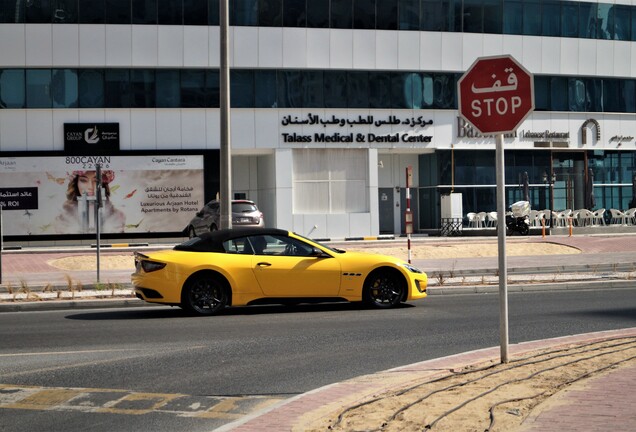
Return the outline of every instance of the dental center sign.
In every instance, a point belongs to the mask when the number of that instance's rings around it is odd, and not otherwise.
[[[534,109],[533,75],[520,65],[512,56],[503,56],[478,58],[458,82],[459,114],[483,134],[504,134],[514,132],[521,123]]]

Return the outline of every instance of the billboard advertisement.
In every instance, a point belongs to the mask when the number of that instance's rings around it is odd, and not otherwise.
[[[68,156],[36,157],[0,157],[0,204],[3,209],[3,235],[41,235],[86,234],[95,232],[96,187],[102,186],[103,205],[100,210],[101,232],[106,234],[133,233],[176,232],[183,230],[193,216],[204,204],[204,180],[203,155],[154,155],[150,156]],[[96,178],[96,164],[101,166],[101,179]]]

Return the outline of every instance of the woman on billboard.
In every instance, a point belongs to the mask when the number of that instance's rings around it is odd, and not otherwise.
[[[66,200],[63,205],[62,213],[56,218],[55,226],[57,233],[87,233],[95,231],[94,214],[95,197],[97,187],[101,185],[104,199],[101,214],[101,232],[108,233],[120,233],[125,231],[125,216],[123,212],[115,208],[110,200],[111,191],[110,184],[115,178],[115,173],[111,170],[101,170],[101,182],[97,177],[95,170],[80,170],[71,172],[66,193]]]

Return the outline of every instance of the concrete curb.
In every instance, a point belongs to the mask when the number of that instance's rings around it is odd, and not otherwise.
[[[103,297],[105,298],[95,298],[64,300],[55,300],[57,299],[33,301],[20,300],[14,301],[0,301],[0,313],[7,312],[25,312],[63,310],[67,309],[71,310],[111,308],[142,307],[156,307],[165,306],[145,302],[134,297],[118,298]],[[598,281],[569,282],[526,284],[508,284],[508,293],[548,291],[562,291],[624,289],[632,289],[636,285],[636,281],[626,280],[602,280]],[[430,296],[447,295],[494,294],[499,292],[499,285],[464,285],[460,286],[428,286],[427,291]],[[132,289],[132,285],[127,284],[123,287]],[[84,286],[85,290],[89,291],[91,286]]]

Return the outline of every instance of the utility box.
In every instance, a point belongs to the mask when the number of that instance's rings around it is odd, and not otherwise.
[[[456,219],[462,219],[463,217],[462,194],[460,193],[441,194],[441,220]]]

